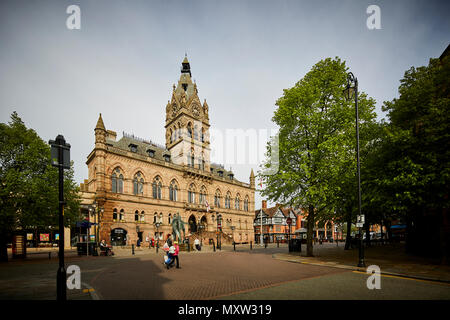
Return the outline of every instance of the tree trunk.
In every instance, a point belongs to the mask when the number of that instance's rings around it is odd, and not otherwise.
[[[8,262],[7,243],[7,238],[5,234],[5,233],[2,232],[0,235],[0,262]]]
[[[449,239],[450,223],[448,213],[448,209],[441,209],[441,215],[440,234],[440,238],[441,260],[441,264],[445,265],[450,264],[449,255]]]
[[[385,224],[387,231],[387,235],[388,239],[387,239],[391,244],[392,242],[392,237],[391,222],[389,221]]]
[[[309,208],[307,222],[307,251],[306,256],[312,257],[313,255],[313,245],[312,241],[313,239],[314,219],[314,206],[310,205]]]
[[[349,211],[347,218],[347,229],[346,240],[344,250],[349,250],[351,245],[351,227],[352,221],[351,216],[351,212]]]

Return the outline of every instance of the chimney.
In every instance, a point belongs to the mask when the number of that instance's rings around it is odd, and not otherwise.
[[[267,201],[266,200],[262,200],[262,208],[265,209],[267,208]]]
[[[107,130],[107,138],[113,141],[116,141],[117,134],[116,132],[111,130]]]

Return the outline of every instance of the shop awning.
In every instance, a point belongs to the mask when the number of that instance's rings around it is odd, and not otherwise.
[[[405,229],[407,226],[403,224],[404,225],[395,225],[391,226],[391,229]]]
[[[92,223],[88,221],[78,221],[80,222],[76,222],[76,227],[90,228],[91,226],[96,225],[98,224],[96,223]]]

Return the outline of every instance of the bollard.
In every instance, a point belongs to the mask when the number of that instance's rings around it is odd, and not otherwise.
[[[159,239],[156,243],[156,253],[158,253],[159,243]]]
[[[236,251],[235,245],[235,241],[233,241],[234,252],[235,251]]]
[[[266,249],[267,247],[267,240],[264,245],[265,247]]]
[[[213,240],[213,250],[215,253],[216,249],[215,242]]]
[[[279,239],[277,239],[277,246],[279,249]]]
[[[51,258],[51,252],[48,253],[49,259],[50,261]]]
[[[189,238],[187,242],[188,248],[188,252],[190,252],[190,243]]]
[[[252,250],[252,241],[250,241],[250,250]]]
[[[132,244],[132,254],[134,255],[135,254],[134,249],[134,244]]]

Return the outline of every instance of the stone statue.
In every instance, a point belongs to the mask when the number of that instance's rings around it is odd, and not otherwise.
[[[178,212],[178,214],[174,214],[174,216],[171,225],[172,223],[172,233],[175,241],[176,240],[178,239],[178,242],[181,243],[184,238],[185,236],[185,228],[184,226],[186,223],[182,221],[181,216]],[[183,239],[181,237],[181,230],[183,233]]]

